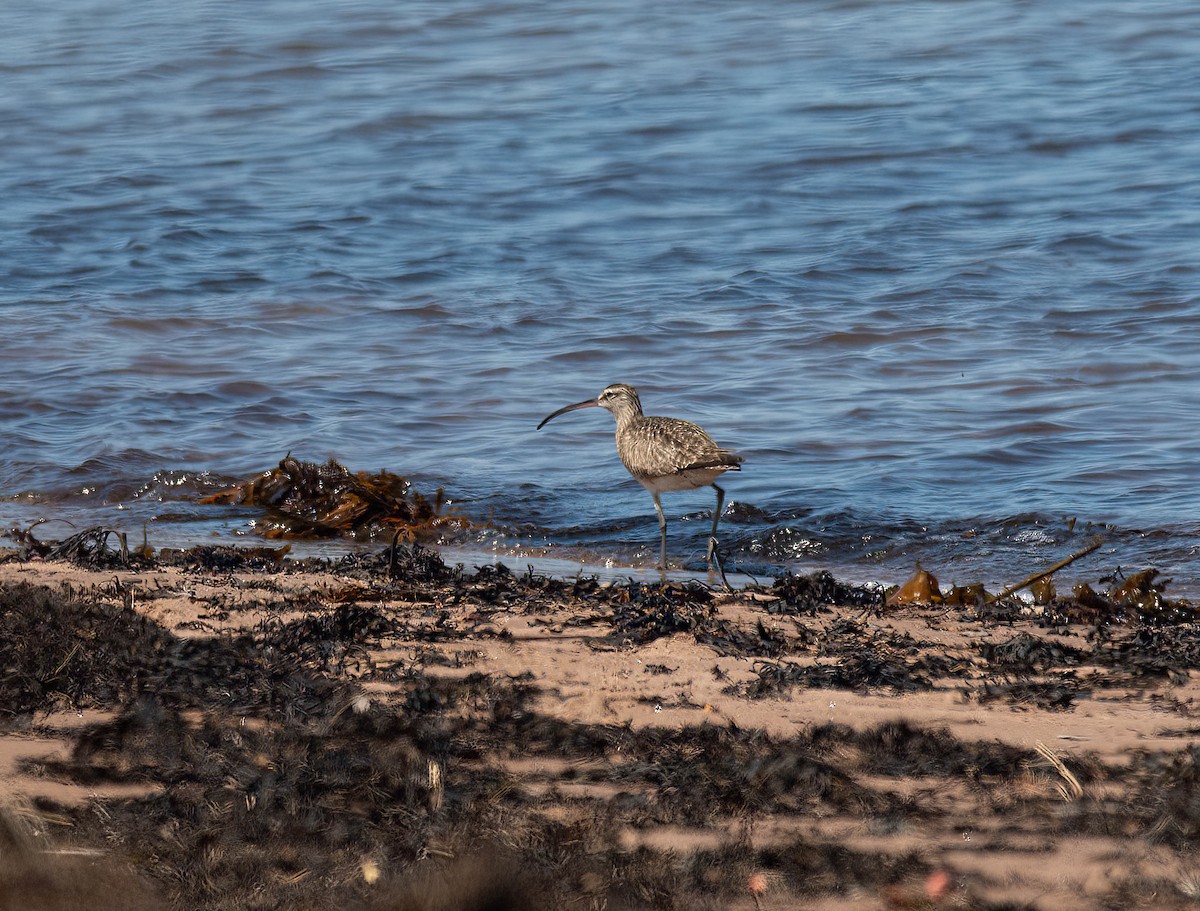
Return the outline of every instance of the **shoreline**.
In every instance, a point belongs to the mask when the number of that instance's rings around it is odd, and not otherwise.
[[[512,890],[514,907],[560,907],[587,901],[615,908],[996,908],[1187,907],[1200,819],[1184,797],[1200,778],[1188,747],[1200,730],[1200,642],[1194,621],[1010,602],[995,609],[909,605],[879,610],[875,592],[824,576],[796,577],[725,594],[685,580],[560,580],[488,566],[460,574],[428,550],[401,548],[394,574],[384,552],[340,564],[257,566],[214,549],[210,565],[86,569],[63,561],[0,562],[8,624],[28,610],[22,667],[54,670],[24,712],[0,717],[1,797],[35,821],[42,841],[128,865],[139,884],[179,907],[428,908],[451,885]],[[215,837],[220,853],[195,853]]]

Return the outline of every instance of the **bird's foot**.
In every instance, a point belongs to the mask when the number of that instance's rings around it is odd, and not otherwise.
[[[722,582],[727,591],[732,590],[727,578],[718,552],[719,542],[715,536],[710,536],[708,542],[708,552],[707,559],[710,575],[719,574]]]

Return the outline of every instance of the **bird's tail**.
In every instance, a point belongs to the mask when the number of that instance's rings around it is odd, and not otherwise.
[[[715,455],[688,465],[683,470],[721,468],[733,471],[740,471],[740,463],[744,461],[744,457],[736,453],[728,451],[721,451]]]

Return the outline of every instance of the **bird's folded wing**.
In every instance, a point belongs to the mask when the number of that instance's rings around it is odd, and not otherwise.
[[[743,457],[734,453],[724,451],[711,458],[702,459],[682,467],[677,471],[684,471],[700,469],[723,468],[736,471],[740,471],[740,462],[745,461]]]

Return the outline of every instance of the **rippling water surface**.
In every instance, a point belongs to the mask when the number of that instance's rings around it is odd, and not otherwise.
[[[1106,531],[1103,568],[1156,566],[1197,592],[1200,383],[1200,7],[1188,2],[797,2],[648,4],[623,0],[536,5],[365,0],[103,4],[66,0],[1,11],[0,296],[5,331],[0,339],[0,521],[24,527],[38,518],[119,524],[163,543],[243,533],[249,516],[198,507],[187,498],[293,454],[406,473],[425,489],[442,483],[467,513],[496,521],[468,544],[636,565],[655,559],[657,529],[649,497],[616,462],[608,415],[586,410],[534,431],[543,416],[619,380],[637,385],[649,412],[691,417],[746,456],[745,471],[729,478],[724,543],[734,564],[757,574],[825,566],[851,576],[897,580],[919,559],[948,581],[1013,581]],[[701,558],[711,490],[667,496],[672,552],[681,563]]]

